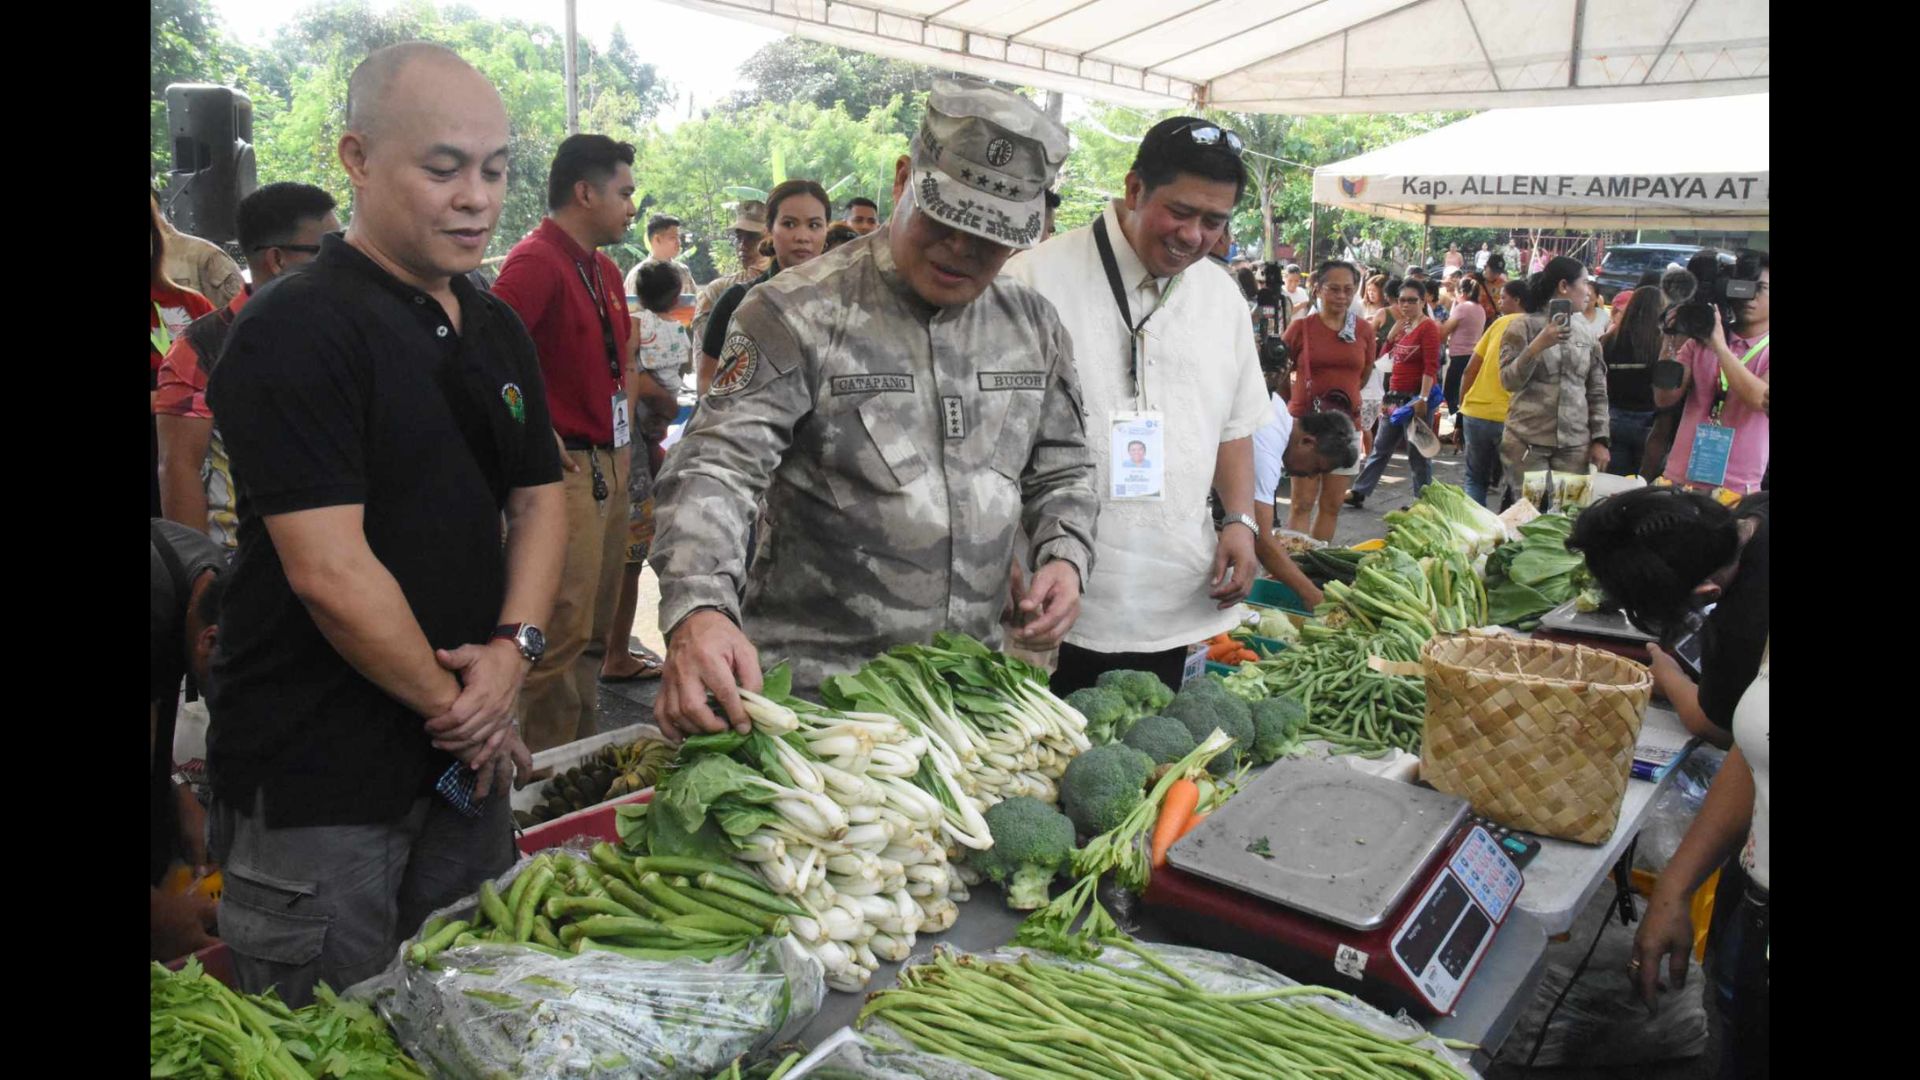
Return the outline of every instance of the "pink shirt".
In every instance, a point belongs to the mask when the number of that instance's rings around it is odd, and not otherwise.
[[[1487,318],[1485,310],[1476,302],[1462,300],[1456,303],[1450,313],[1450,317],[1459,320],[1448,342],[1448,356],[1468,355],[1473,352],[1486,326]]]
[[[1720,364],[1712,348],[1690,340],[1679,349],[1676,359],[1689,368],[1691,380],[1679,426],[1666,462],[1665,477],[1675,484],[1687,484],[1686,473],[1697,425],[1708,419],[1720,384]],[[1750,407],[1730,388],[1721,411],[1720,423],[1735,430],[1724,487],[1743,494],[1757,491],[1768,466],[1770,445],[1770,418],[1758,408]],[[1746,364],[1756,376],[1764,377],[1770,372],[1770,344]],[[1729,332],[1727,345],[1736,358],[1744,358],[1755,342]]]

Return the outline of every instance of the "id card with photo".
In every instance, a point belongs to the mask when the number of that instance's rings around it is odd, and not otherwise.
[[[617,392],[612,399],[613,435],[613,446],[617,449],[626,447],[632,440],[631,418],[628,401],[624,393]]]
[[[1110,483],[1109,498],[1115,501],[1164,499],[1165,454],[1164,421],[1159,411],[1116,411],[1110,417]]]

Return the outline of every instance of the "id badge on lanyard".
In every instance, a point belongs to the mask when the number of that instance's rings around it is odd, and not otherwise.
[[[1113,502],[1154,501],[1165,500],[1166,451],[1165,422],[1162,412],[1146,408],[1146,325],[1152,314],[1133,323],[1103,217],[1096,219],[1093,232],[1122,323],[1127,326],[1135,408],[1114,410],[1109,414],[1109,486],[1106,497]],[[1172,284],[1160,304],[1164,307],[1172,295]]]
[[[1723,485],[1730,460],[1736,430],[1711,420],[1703,420],[1696,427],[1686,469],[1686,476],[1690,482],[1716,487]]]
[[[1113,410],[1109,419],[1110,443],[1110,488],[1107,497],[1113,501],[1164,500],[1165,454],[1165,428],[1162,414],[1156,410]]]
[[[612,396],[613,445],[616,449],[623,448],[630,444],[632,436],[629,404],[624,393],[617,392]]]

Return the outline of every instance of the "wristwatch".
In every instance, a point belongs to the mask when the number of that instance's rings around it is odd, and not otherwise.
[[[490,640],[510,640],[517,646],[522,656],[531,663],[537,664],[545,653],[546,640],[542,631],[537,627],[529,623],[504,624],[494,629]]]
[[[1246,526],[1257,538],[1259,534],[1259,528],[1255,519],[1247,514],[1227,515],[1221,528],[1231,524],[1240,524]]]

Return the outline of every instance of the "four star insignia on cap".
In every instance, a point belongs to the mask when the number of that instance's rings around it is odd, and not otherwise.
[[[974,177],[970,169],[963,169],[961,173],[961,179],[971,181]]]
[[[1005,191],[1005,186],[1002,182],[996,181],[992,184],[996,191],[1003,192]]]

